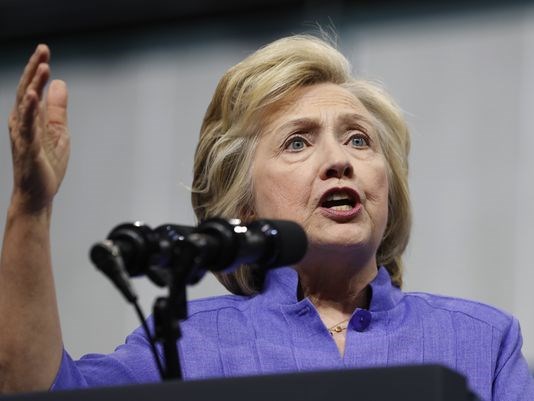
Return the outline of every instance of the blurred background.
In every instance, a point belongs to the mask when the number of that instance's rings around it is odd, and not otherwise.
[[[21,70],[37,43],[48,42],[53,52],[52,73],[68,82],[70,91],[70,123],[72,134],[72,153],[69,171],[55,203],[53,226],[53,259],[66,348],[76,357],[88,352],[111,352],[138,323],[134,313],[108,281],[90,265],[87,252],[93,243],[106,237],[111,228],[120,222],[142,220],[154,226],[167,222],[194,225],[188,188],[192,175],[192,160],[201,121],[217,82],[225,70],[262,45],[291,33],[318,33],[318,26],[337,32],[339,49],[350,59],[356,75],[382,83],[404,109],[413,135],[410,179],[415,221],[406,260],[405,289],[458,296],[488,303],[516,315],[522,324],[525,354],[534,368],[534,168],[534,1],[450,1],[439,6],[426,1],[394,2],[383,1],[197,0],[193,2],[128,0],[77,2],[62,0],[0,0],[0,174],[0,228],[4,225],[12,182],[7,120]],[[190,298],[226,293],[211,276],[189,291]],[[135,281],[147,314],[158,290],[144,278]]]

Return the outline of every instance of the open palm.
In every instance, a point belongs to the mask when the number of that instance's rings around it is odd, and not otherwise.
[[[9,127],[12,149],[14,172],[14,186],[12,203],[30,213],[41,211],[50,206],[54,196],[57,192],[64,177],[70,152],[70,143],[67,122],[67,88],[64,82],[56,80],[51,82],[45,99],[43,95],[44,88],[50,77],[50,69],[49,64],[50,52],[47,46],[39,45],[26,66],[18,86],[16,101],[9,120]]]

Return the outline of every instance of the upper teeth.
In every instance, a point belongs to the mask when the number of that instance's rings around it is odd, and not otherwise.
[[[346,199],[350,199],[350,198],[347,194],[341,193],[333,193],[329,195],[328,195],[326,199],[326,201],[336,201]]]

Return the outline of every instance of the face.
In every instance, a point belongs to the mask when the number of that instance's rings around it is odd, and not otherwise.
[[[310,249],[328,249],[336,251],[362,249],[374,256],[379,246],[387,223],[388,203],[388,184],[386,163],[372,116],[358,99],[347,90],[335,84],[325,83],[302,88],[277,108],[265,122],[264,130],[257,146],[252,173],[255,202],[255,217],[292,220],[302,225],[308,236]]]

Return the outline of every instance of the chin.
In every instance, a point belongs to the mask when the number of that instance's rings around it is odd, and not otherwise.
[[[310,241],[314,237],[318,242],[336,244],[355,244],[368,242],[372,237],[372,233],[367,230],[359,224],[338,224],[332,225],[324,226],[312,233],[313,232],[308,233]]]
[[[323,235],[319,238],[308,237],[309,246],[317,249],[326,250],[343,251],[352,250],[356,251],[365,248],[373,247],[370,238],[354,235],[354,233],[344,233],[337,236],[327,236]]]

